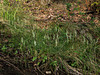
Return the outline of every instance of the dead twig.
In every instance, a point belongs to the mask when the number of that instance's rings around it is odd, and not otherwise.
[[[45,75],[39,68],[37,64],[37,68],[39,72],[41,72],[42,75]]]

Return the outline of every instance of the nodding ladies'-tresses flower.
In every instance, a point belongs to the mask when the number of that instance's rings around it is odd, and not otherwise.
[[[21,43],[23,43],[23,36],[21,39]]]
[[[37,45],[35,39],[34,42],[35,47]]]
[[[35,37],[35,33],[32,29],[32,33],[34,39]]]

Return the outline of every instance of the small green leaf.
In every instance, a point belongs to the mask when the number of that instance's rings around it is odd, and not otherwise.
[[[5,52],[7,48],[5,45],[0,49],[4,50],[2,51]]]
[[[71,66],[74,66],[72,67],[76,66],[76,62],[72,63]]]
[[[2,45],[1,43],[0,46]]]
[[[37,65],[40,65],[40,62],[38,62]]]
[[[44,58],[46,61],[47,57],[47,56],[45,56]]]
[[[45,62],[44,58],[43,60],[43,64]]]
[[[57,61],[54,61],[50,64],[54,66],[57,65]]]
[[[16,54],[19,52],[16,50],[15,53]]]
[[[47,56],[44,56],[43,61],[44,63],[47,59]]]
[[[32,61],[35,61],[37,58],[38,57],[33,57]]]
[[[78,51],[74,51],[76,53],[80,53]]]
[[[67,9],[68,10],[70,10],[71,4],[72,3],[66,3]]]

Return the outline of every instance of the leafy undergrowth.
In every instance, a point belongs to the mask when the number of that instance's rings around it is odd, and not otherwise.
[[[76,75],[80,74],[81,75],[91,75],[89,74],[95,75],[93,74],[99,75],[100,73],[100,28],[98,24],[100,22],[95,23],[94,21],[95,17],[92,17],[91,20],[87,21],[80,20],[76,22],[76,17],[74,21],[70,21],[68,20],[69,18],[73,18],[70,14],[68,10],[66,9],[68,13],[65,15],[69,15],[69,17],[63,21],[59,20],[59,16],[61,19],[64,15],[59,15],[50,22],[48,28],[42,27],[42,29],[39,27],[43,25],[42,21],[47,24],[48,20],[45,22],[42,19],[37,25],[37,20],[34,19],[36,15],[32,15],[30,11],[30,7],[25,7],[26,9],[27,10],[23,9],[24,7],[22,2],[17,2],[17,4],[12,5],[7,2],[7,0],[4,0],[4,3],[0,3],[0,7],[2,7],[0,10],[0,73],[1,73],[5,75],[9,75],[13,74],[20,75],[26,74],[24,75],[40,74],[40,75],[44,74],[49,74],[56,75],[60,74],[61,75],[65,75],[69,74]],[[50,8],[48,7],[43,7],[46,8]],[[38,26],[38,24],[41,24],[41,25]],[[67,4],[67,6],[69,5],[71,4]],[[79,14],[78,17],[80,17]],[[29,12],[28,9],[28,8],[29,8]]]

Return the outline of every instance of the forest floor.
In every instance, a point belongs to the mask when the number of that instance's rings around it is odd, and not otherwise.
[[[0,7],[2,7],[1,11],[0,20],[0,75],[68,75],[66,74],[73,75],[99,75],[100,73],[100,32],[100,14],[94,13],[87,13],[91,11],[85,11],[88,9],[85,4],[84,1],[66,2],[56,2],[42,5],[39,1],[34,0],[21,2],[18,2],[17,2],[10,0],[8,5],[3,3],[3,0],[1,0]],[[20,4],[17,6],[18,3]],[[68,34],[67,32],[68,29]]]
[[[92,17],[96,17],[95,18],[93,21],[99,26],[100,26],[99,19],[100,19],[100,15],[96,14],[91,14],[93,13],[85,14],[89,11],[85,11],[89,8],[87,8],[85,3],[82,2],[84,1],[79,1],[79,4],[76,0],[76,2],[72,2],[68,3],[71,4],[71,5],[69,9],[70,11],[67,10],[67,4],[65,4],[61,2],[48,4],[46,5],[39,4],[39,1],[38,3],[33,1],[31,1],[23,3],[24,7],[26,10],[26,12],[30,12],[30,15],[28,16],[34,16],[35,19],[33,19],[39,23],[38,25],[41,27],[45,27],[49,25],[51,24],[49,23],[56,22],[59,20],[60,22],[64,22],[69,21],[76,23],[86,23],[91,21]]]

